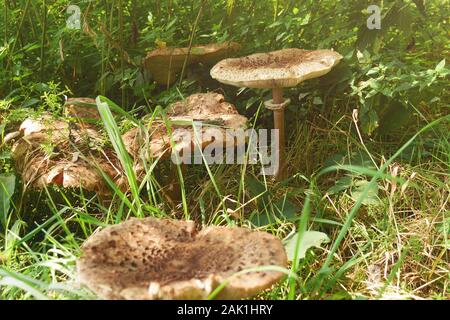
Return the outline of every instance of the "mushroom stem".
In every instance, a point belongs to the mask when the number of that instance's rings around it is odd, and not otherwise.
[[[274,128],[279,130],[278,145],[279,164],[275,175],[275,180],[280,181],[284,179],[285,175],[285,128],[284,111],[284,107],[274,111]],[[284,102],[283,93],[283,88],[275,88],[272,90],[273,100],[273,104],[281,104]]]
[[[182,200],[181,197],[181,191],[180,178],[178,174],[178,168],[175,164],[170,164],[170,170],[169,174],[168,181],[167,195],[170,201],[175,207]],[[184,164],[181,164],[180,167],[183,176],[185,172],[185,168]]]
[[[272,89],[273,103],[276,104],[280,104],[284,102],[283,92],[283,88],[274,88]]]

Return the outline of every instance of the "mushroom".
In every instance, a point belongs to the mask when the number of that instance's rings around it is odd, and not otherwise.
[[[157,83],[161,85],[169,85],[175,82],[178,74],[182,71],[185,60],[187,65],[198,63],[202,63],[208,65],[212,65],[228,56],[239,49],[239,45],[235,42],[225,42],[221,44],[211,44],[189,48],[161,48],[150,51],[144,61],[144,65],[150,72]]]
[[[238,87],[261,88],[272,89],[272,93],[273,99],[266,102],[264,106],[274,112],[274,128],[279,130],[278,145],[279,164],[278,169],[275,175],[276,180],[282,180],[285,175],[285,139],[284,116],[284,110],[291,100],[283,98],[283,88],[295,86],[304,81],[313,78],[319,77],[329,72],[342,58],[340,54],[331,50],[317,50],[311,51],[293,48],[280,50],[268,53],[258,53],[245,57],[233,59],[225,59],[216,64],[211,70],[211,76],[220,82]]]
[[[136,162],[135,169],[139,176],[144,170],[143,160],[158,159],[156,158],[166,159],[170,158],[173,152],[181,153],[188,147],[191,151],[198,147],[203,151],[207,146],[222,148],[226,146],[242,147],[242,140],[237,139],[225,129],[228,128],[236,130],[246,128],[247,118],[239,114],[233,105],[225,101],[223,95],[215,93],[201,93],[192,95],[183,101],[177,102],[169,107],[166,114],[170,123],[172,135],[169,135],[166,125],[160,120],[155,120],[144,130],[135,127],[123,135],[123,140],[127,150]],[[169,196],[173,201],[179,197],[178,189],[179,189],[177,172],[172,172],[169,186],[174,192]],[[202,124],[201,135],[197,135],[192,125],[193,121]],[[172,149],[171,136],[176,148]],[[197,136],[202,137],[198,142]],[[214,134],[220,131],[220,135]]]
[[[25,185],[39,190],[51,185],[58,185],[64,188],[82,188],[87,191],[93,191],[100,195],[110,194],[110,190],[101,173],[102,172],[108,176],[118,184],[121,189],[126,188],[126,180],[116,156],[111,150],[102,146],[104,140],[98,131],[93,128],[81,127],[53,117],[47,114],[36,119],[28,118],[20,125],[20,132],[21,138],[12,146],[12,155],[18,171],[21,175]]]
[[[170,106],[167,112],[167,115],[171,121],[183,121],[183,120],[199,122],[204,124],[201,137],[200,145],[202,149],[213,143],[221,147],[225,147],[229,139],[234,139],[227,134],[226,129],[230,129],[234,130],[245,129],[247,125],[247,118],[239,114],[234,105],[225,101],[224,96],[217,93],[206,93],[194,94],[190,96],[184,101],[177,102]],[[211,140],[212,130],[217,130],[219,129],[222,133],[223,140]],[[237,146],[235,140],[232,145]],[[194,146],[194,140],[191,145]]]
[[[211,226],[197,231],[194,221],[180,221],[151,218],[139,219],[133,218],[120,224],[108,227],[92,235],[82,246],[82,255],[77,261],[77,273],[79,282],[85,285],[102,299],[165,299],[206,299],[225,280],[228,284],[216,295],[217,299],[239,299],[251,297],[270,287],[284,277],[282,272],[272,270],[240,272],[249,269],[264,266],[287,267],[287,258],[285,250],[280,240],[271,234],[237,227],[223,227]]]
[[[96,106],[95,100],[90,98],[68,98],[64,106],[64,110],[65,116],[71,118],[75,118],[78,122],[83,123],[90,123],[100,121],[100,115]]]
[[[175,141],[175,143],[180,142],[177,138],[181,138],[183,131],[188,130],[194,136],[192,126],[192,122],[196,122],[204,124],[202,128],[202,137],[209,137],[208,133],[212,128],[222,130],[225,141],[213,141],[207,138],[199,141],[199,145],[202,149],[213,143],[225,146],[229,137],[226,133],[225,129],[245,129],[247,125],[247,118],[237,113],[235,106],[225,101],[222,94],[212,93],[207,93],[193,94],[183,101],[177,102],[171,105],[167,110],[166,114],[171,125],[172,137]],[[162,157],[163,158],[169,158],[171,149],[170,138],[166,126],[161,120],[153,120],[152,125],[144,132],[139,128],[134,128],[124,134],[123,139],[128,152],[136,158],[141,150],[147,153],[146,159]],[[150,135],[149,140],[145,142],[146,134]],[[190,142],[192,146],[197,142],[193,139]]]
[[[21,134],[20,133],[19,131],[13,131],[15,132],[11,132],[5,135],[3,140],[2,144],[8,144],[14,141],[18,138],[19,138]]]

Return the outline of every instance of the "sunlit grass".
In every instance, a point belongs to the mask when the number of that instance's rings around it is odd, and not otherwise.
[[[438,147],[432,161],[422,161],[416,165],[403,164],[396,158],[415,141],[422,138],[422,133],[433,128],[438,134],[443,123],[449,122],[447,117],[435,121],[422,129],[389,157],[381,162],[378,170],[354,165],[333,165],[326,168],[303,163],[303,167],[317,168],[307,177],[296,172],[291,165],[289,182],[276,185],[269,179],[262,182],[262,192],[253,197],[246,188],[249,176],[258,179],[258,168],[247,165],[243,177],[233,174],[243,169],[238,166],[192,166],[185,175],[184,194],[189,217],[207,224],[236,224],[268,231],[283,239],[293,231],[320,230],[328,234],[332,241],[322,249],[314,249],[303,259],[291,266],[285,281],[258,298],[283,299],[335,299],[356,297],[379,298],[445,298],[448,284],[446,257],[448,246],[448,203],[449,199],[448,174],[443,166],[448,155],[443,148]],[[75,264],[82,242],[98,228],[123,221],[131,214],[138,216],[179,216],[174,208],[163,204],[164,199],[155,188],[150,191],[156,193],[153,199],[162,203],[149,206],[143,195],[147,184],[140,183],[131,175],[131,183],[135,183],[135,193],[124,194],[109,180],[114,195],[113,200],[106,203],[95,196],[90,197],[76,190],[69,194],[55,190],[45,190],[42,199],[46,199],[38,210],[51,210],[42,223],[12,219],[3,233],[1,281],[3,299],[44,298],[65,299],[69,298],[88,299],[93,297],[89,292],[77,286]],[[379,203],[375,205],[362,205],[363,201],[371,187],[370,182],[357,199],[352,199],[347,192],[335,195],[327,195],[330,184],[327,178],[331,175],[338,177],[346,171],[356,176],[372,178],[371,182],[381,186],[378,193]],[[113,140],[119,137],[120,130],[107,102],[98,101],[106,132]],[[298,207],[298,218],[290,219],[280,217],[278,207],[273,203],[280,195]],[[267,224],[258,225],[251,219],[262,202],[266,216],[271,216]],[[114,146],[119,154],[123,153],[122,164],[128,166],[132,174],[132,161],[119,143]],[[327,134],[337,137],[350,134],[333,127]],[[392,165],[400,165],[403,169],[393,177]],[[62,195],[63,201],[58,203],[53,200],[55,193]],[[290,156],[295,156],[296,145],[290,144]],[[430,233],[414,224],[427,224]],[[307,138],[320,142],[321,134]],[[355,140],[347,148],[359,148]],[[441,135],[440,142],[445,148],[446,142]],[[155,166],[145,178],[150,179]],[[370,141],[366,146],[370,152]],[[374,153],[374,159],[381,160]]]
[[[234,1],[104,1],[82,4],[84,23],[81,30],[68,30],[65,26],[67,0],[54,6],[45,1],[4,1],[0,15],[0,174],[15,172],[9,146],[3,143],[4,136],[28,116],[49,111],[61,117],[63,95],[100,95],[91,107],[99,109],[105,146],[117,155],[129,187],[123,191],[107,174],[101,173],[111,191],[111,196],[99,196],[80,189],[66,190],[55,186],[41,191],[24,189],[18,176],[10,211],[0,213],[0,299],[96,299],[93,294],[78,284],[75,264],[84,241],[98,230],[133,217],[149,217],[196,220],[201,225],[238,226],[268,232],[285,241],[297,234],[296,249],[300,247],[307,231],[325,232],[330,241],[308,251],[304,259],[295,259],[287,268],[274,268],[287,275],[283,281],[254,298],[268,299],[450,299],[449,237],[450,231],[450,151],[448,105],[448,49],[448,33],[442,1],[384,2],[383,32],[365,32],[367,1],[350,1],[345,6],[335,1]],[[336,72],[288,91],[292,104],[287,110],[288,164],[289,178],[279,183],[260,175],[260,165],[195,165],[170,167],[168,160],[141,158],[145,170],[140,177],[135,172],[135,160],[127,152],[121,135],[132,127],[141,128],[148,143],[152,121],[163,121],[170,133],[170,123],[164,113],[166,106],[195,92],[219,91],[247,117],[254,128],[270,128],[273,120],[262,103],[269,94],[264,90],[234,89],[209,82],[209,65],[190,70],[185,63],[174,85],[156,86],[141,64],[146,52],[157,47],[188,46],[230,40],[237,41],[243,46],[240,55],[292,47],[311,48],[332,48],[346,56]],[[391,109],[388,124],[396,129],[384,136],[365,132],[363,119],[382,124],[381,115],[392,101],[394,106],[408,106],[410,121],[402,126]],[[182,200],[173,202],[166,193],[167,184],[175,171]],[[9,201],[9,189],[0,184],[0,210],[5,210],[2,196]],[[210,294],[212,299],[225,286],[225,282]],[[273,265],[264,267],[249,272],[274,269]]]

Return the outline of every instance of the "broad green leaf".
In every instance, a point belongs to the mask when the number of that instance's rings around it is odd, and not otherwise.
[[[287,199],[284,198],[274,203],[274,209],[276,216],[283,220],[285,219],[289,221],[295,221],[301,211],[301,208],[300,208],[293,203]]]
[[[319,97],[314,97],[313,102],[314,105],[322,105],[323,103],[322,99]]]
[[[246,184],[250,193],[251,197],[258,197],[258,201],[260,198],[266,204],[268,204],[270,199],[269,198],[269,194],[266,185],[254,177],[250,175],[249,174],[246,178]],[[260,206],[259,209],[263,209]]]
[[[395,100],[386,102],[386,106],[380,115],[379,127],[377,129],[377,133],[381,135],[385,135],[397,130],[401,129],[412,117],[412,111],[399,101]]]
[[[34,105],[38,104],[40,101],[40,100],[35,98],[31,98],[31,99],[26,100],[22,105],[23,108],[27,108]]]
[[[303,236],[301,240],[300,245],[298,249],[298,254],[297,256],[299,260],[304,258],[308,249],[315,247],[320,248],[323,243],[329,242],[328,236],[324,233],[316,231],[306,231]],[[288,258],[291,262],[293,260],[295,255],[298,236],[298,233],[297,233],[291,237],[286,241],[285,246]]]
[[[362,204],[367,205],[376,205],[380,203],[380,200],[378,196],[378,186],[377,184],[373,184],[373,185],[369,190],[367,196],[363,199]],[[369,181],[365,180],[360,180],[355,182],[351,192],[351,196],[354,201],[358,201],[357,200],[361,195],[366,187],[369,183]]]
[[[435,71],[439,72],[443,70],[444,69],[446,64],[446,60],[444,58],[442,61],[441,60],[437,66],[436,65]]]
[[[327,193],[330,195],[336,194],[346,190],[349,189],[352,185],[352,177],[348,175],[345,176],[341,178],[336,181],[335,185],[328,189]]]

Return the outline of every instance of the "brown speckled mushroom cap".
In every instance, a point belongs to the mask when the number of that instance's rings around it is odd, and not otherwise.
[[[38,118],[28,118],[20,126],[20,132],[21,138],[12,146],[12,154],[17,170],[25,184],[34,189],[42,189],[52,185],[56,185],[66,188],[82,188],[87,191],[95,192],[102,195],[110,193],[110,189],[102,175],[101,171],[117,183],[121,189],[126,188],[126,180],[117,157],[110,149],[103,147],[104,140],[100,133],[93,127],[80,126],[58,119],[46,114]]]
[[[158,220],[154,218],[138,219],[134,218],[120,224],[105,228],[91,236],[82,246],[82,255],[77,262],[78,279],[101,298],[106,299],[205,299],[223,282],[229,278],[229,284],[218,294],[217,299],[239,299],[253,296],[276,283],[283,277],[283,273],[274,270],[243,273],[237,276],[231,277],[242,270],[268,265],[286,267],[287,259],[283,245],[279,239],[267,233],[234,227],[208,227],[200,231],[196,230],[194,222],[188,221]]]
[[[225,101],[224,96],[217,93],[207,93],[193,94],[184,100],[173,104],[168,109],[166,115],[171,122],[172,138],[175,144],[181,143],[184,134],[189,133],[192,139],[188,141],[194,149],[195,139],[194,130],[191,125],[193,121],[203,124],[201,131],[203,139],[198,142],[202,149],[213,143],[221,147],[227,146],[227,142],[232,145],[238,146],[239,141],[234,139],[226,129],[245,129],[247,125],[247,118],[239,114],[234,105]],[[165,124],[160,121],[154,121],[145,131],[140,128],[133,128],[122,136],[123,140],[127,150],[135,159],[141,159],[142,155],[141,151],[145,151],[144,159],[163,157],[161,158],[168,158],[172,149],[168,132]],[[211,137],[217,130],[221,131],[223,139],[217,139],[212,142]],[[179,147],[184,146],[180,144]]]
[[[64,112],[67,117],[72,117],[81,122],[85,121],[89,122],[90,121],[98,121],[101,119],[96,104],[95,100],[90,98],[68,98],[64,106]]]
[[[329,72],[342,58],[340,54],[331,50],[316,50],[312,51],[300,49],[293,48],[275,51],[268,53],[259,53],[240,58],[222,60],[211,69],[211,77],[223,83],[239,87],[260,88],[274,88],[293,87],[306,80],[313,78],[319,77]]]
[[[176,81],[176,78],[178,74],[182,69],[187,57],[187,65],[195,63],[202,63],[207,65],[211,65],[225,58],[239,49],[239,45],[235,42],[225,42],[220,44],[217,43],[192,47],[189,53],[189,48],[159,48],[149,52],[144,61],[144,65],[150,72],[157,83],[163,85],[170,84]]]
[[[190,96],[183,101],[176,102],[170,106],[167,112],[167,116],[172,120],[183,119],[197,121],[207,121],[215,123],[224,128],[239,129],[245,128],[247,124],[247,118],[239,114],[236,108],[233,104],[226,102],[223,95],[212,92],[204,93],[194,94]]]

